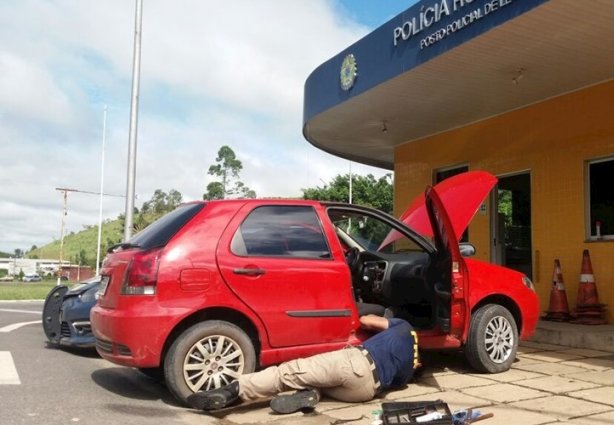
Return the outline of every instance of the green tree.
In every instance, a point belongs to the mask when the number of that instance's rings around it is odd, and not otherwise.
[[[377,179],[371,173],[365,176],[357,175],[352,175],[352,203],[359,205],[369,206],[391,214],[393,211],[393,196],[392,175],[389,173]],[[301,189],[303,193],[303,199],[308,199],[325,201],[344,202],[349,202],[349,174],[335,176],[328,184],[321,187],[317,185],[315,188]]]
[[[183,202],[183,196],[179,191],[172,189],[167,193],[160,189],[156,189],[150,199],[142,204],[140,211],[135,207],[133,215],[133,232],[138,233],[163,215],[173,210]],[[123,231],[125,224],[125,215],[121,213],[118,217]],[[109,246],[114,245],[111,242]]]
[[[207,192],[203,195],[203,199],[208,200],[213,200],[224,199],[225,194],[224,193],[224,188],[221,182],[214,181],[208,184],[207,187]]]
[[[207,186],[207,191],[203,195],[204,200],[225,199],[230,197],[243,198],[256,198],[256,193],[239,180],[239,174],[243,167],[241,161],[237,159],[234,151],[228,146],[222,146],[219,150],[216,159],[216,164],[209,166],[208,174],[216,177],[222,181],[210,182]]]
[[[158,215],[162,215],[175,209],[182,201],[182,194],[178,191],[172,188],[168,194],[161,189],[157,189],[150,200],[143,203],[141,210],[142,214],[152,213]]]
[[[75,259],[76,264],[83,265],[89,265],[88,262],[89,262],[85,249],[80,249],[80,250],[77,254]]]

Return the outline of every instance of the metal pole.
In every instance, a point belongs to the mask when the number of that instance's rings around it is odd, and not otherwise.
[[[61,236],[60,245],[59,266],[59,270],[57,282],[57,286],[61,284],[62,269],[63,259],[64,234],[65,226],[65,217],[67,214],[67,197],[68,191],[63,189],[63,209],[61,225]]]
[[[140,78],[141,35],[142,21],[142,0],[136,0],[135,33],[134,37],[133,60],[132,91],[130,121],[127,181],[125,216],[124,241],[129,241],[132,232],[135,190],[136,166],[136,154],[138,115],[139,88]]]
[[[353,178],[352,173],[352,163],[353,162],[349,161],[349,204],[352,204],[352,182]]]
[[[98,229],[97,247],[96,266],[96,276],[100,275],[99,274],[100,261],[101,247],[102,225],[102,213],[104,185],[104,171],[105,149],[106,127],[107,108],[105,104],[103,115],[103,123],[102,142],[101,163],[100,186],[99,214]]]

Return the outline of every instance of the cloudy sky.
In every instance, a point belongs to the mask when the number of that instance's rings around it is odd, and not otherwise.
[[[181,191],[185,200],[200,199],[211,177],[206,174],[220,146],[230,145],[244,165],[240,179],[261,196],[301,196],[301,188],[315,187],[349,170],[349,163],[314,148],[301,134],[303,86],[308,75],[323,62],[413,4],[416,0],[229,0],[224,2],[208,0],[144,0],[143,13],[141,79],[137,156],[136,207],[148,200],[156,189]],[[127,0],[0,0],[0,247],[0,251],[29,250],[32,245],[41,246],[61,237],[62,196],[57,187],[98,192],[100,187],[103,110],[107,105],[104,193],[119,195],[126,193],[127,160],[135,2]],[[67,233],[98,222],[99,196],[72,192],[68,198]],[[108,196],[103,200],[103,218],[114,218],[125,210],[125,199]],[[381,175],[386,171],[352,163],[353,173]]]

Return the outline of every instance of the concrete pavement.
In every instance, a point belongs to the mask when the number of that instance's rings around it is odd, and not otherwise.
[[[205,425],[264,424],[274,425],[279,424],[304,425],[347,423],[353,425],[367,425],[373,422],[373,412],[380,409],[383,401],[424,401],[440,399],[447,403],[452,411],[464,408],[476,408],[483,413],[493,413],[494,417],[481,422],[487,425],[534,425],[564,423],[572,425],[602,425],[614,423],[614,352],[547,344],[534,342],[523,342],[512,369],[502,374],[476,374],[466,364],[462,355],[455,353],[425,353],[423,360],[425,365],[422,374],[402,390],[388,393],[372,402],[359,404],[348,404],[325,399],[319,403],[314,413],[307,414],[299,413],[280,416],[271,412],[266,402],[226,409],[212,415],[194,411],[187,419],[189,423]]]

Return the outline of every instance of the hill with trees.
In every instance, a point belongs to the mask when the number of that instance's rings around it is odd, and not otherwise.
[[[95,268],[96,262],[98,231],[98,225],[89,225],[79,232],[72,232],[64,236],[63,259],[75,264],[88,266]],[[167,193],[160,189],[157,189],[150,200],[143,203],[140,209],[135,208],[133,224],[134,234],[143,229],[163,215],[175,209],[183,200],[182,194],[173,188]],[[102,224],[101,239],[101,258],[103,258],[107,249],[111,246],[122,241],[124,233],[124,215],[120,214],[116,219],[105,220]],[[26,253],[24,257],[31,258],[60,259],[61,241],[58,239],[42,247],[33,246],[31,250]]]

